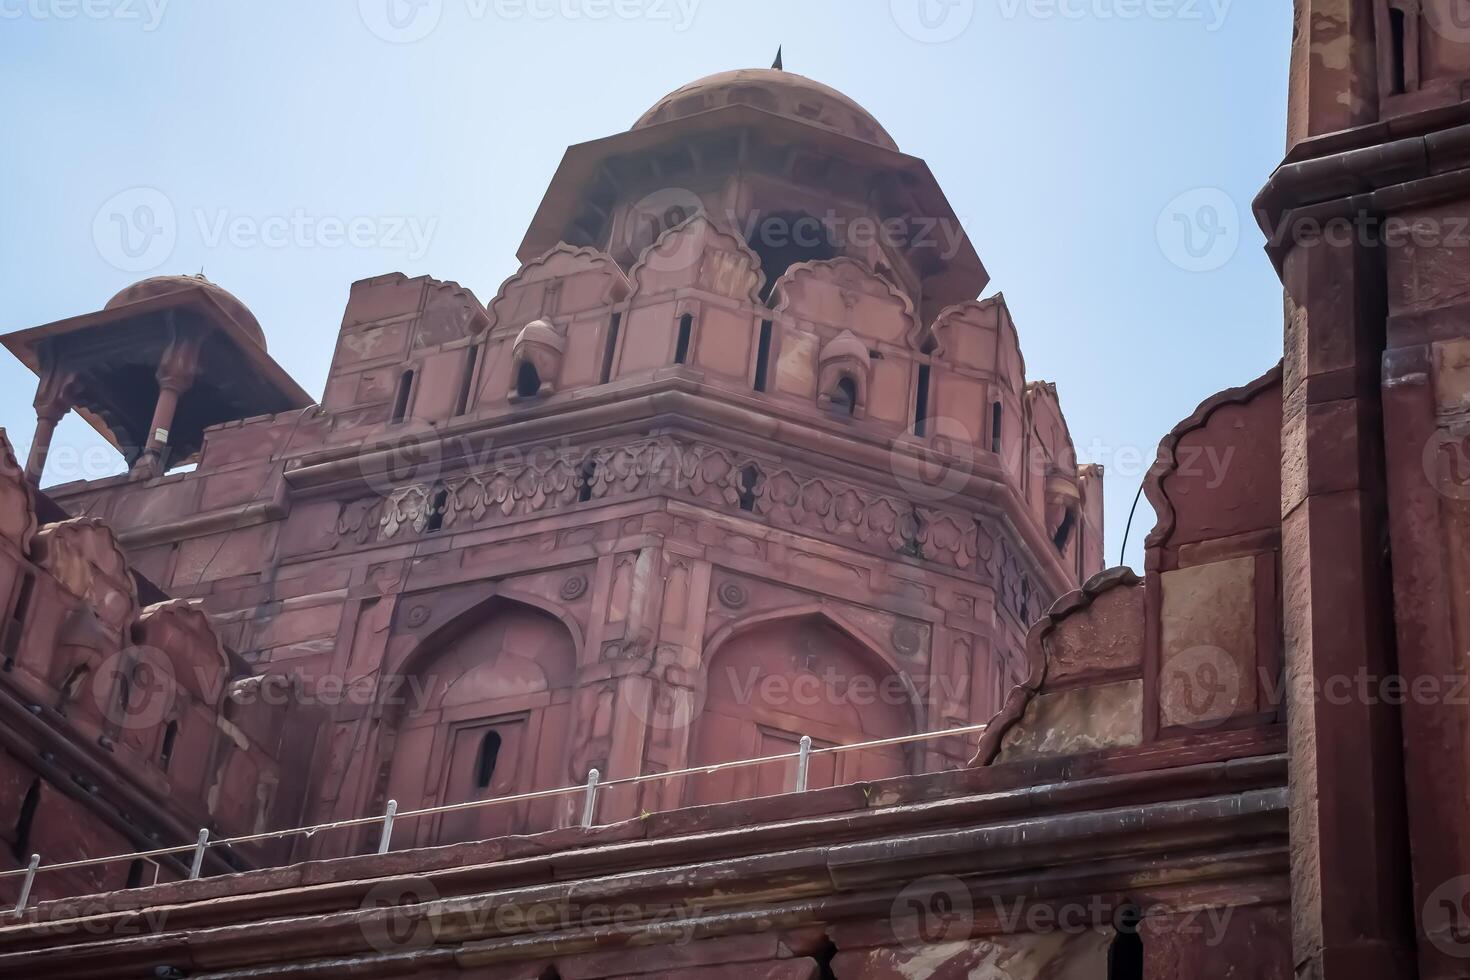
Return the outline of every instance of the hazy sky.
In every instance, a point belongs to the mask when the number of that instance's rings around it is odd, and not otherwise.
[[[786,68],[830,84],[869,108],[905,151],[928,160],[1016,318],[1030,379],[1055,380],[1081,459],[1106,465],[1108,563],[1116,562],[1129,507],[1160,437],[1212,392],[1253,379],[1281,356],[1281,294],[1248,205],[1282,155],[1291,4],[1253,0],[308,0],[0,0],[0,330],[14,330],[97,309],[118,289],[149,274],[203,272],[241,298],[263,323],[271,352],[313,396],[319,396],[351,281],[395,270],[459,281],[487,301],[516,266],[513,253],[566,145],[620,132],[665,93],[706,73],[767,65],[782,43]],[[73,415],[59,429],[47,483],[116,472],[121,462]],[[34,425],[32,374],[0,351],[0,419],[23,460]],[[1154,521],[1145,501],[1130,536],[1128,563],[1141,568],[1141,540]],[[126,236],[113,215],[137,220]]]

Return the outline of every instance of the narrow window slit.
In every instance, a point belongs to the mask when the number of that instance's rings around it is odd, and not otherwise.
[[[391,420],[395,423],[404,421],[407,415],[410,395],[414,377],[414,371],[406,370],[400,375],[396,391]]]
[[[763,392],[767,390],[769,364],[772,338],[772,323],[769,319],[761,323],[758,338],[757,355],[753,387],[756,392]]]
[[[682,365],[687,362],[692,333],[692,314],[685,314],[680,317],[674,363]]]
[[[930,379],[930,366],[926,364],[920,364],[918,372],[915,397],[914,424],[914,435],[921,437],[925,436],[927,428]]]
[[[467,350],[466,361],[459,391],[456,399],[455,416],[462,416],[468,409],[472,392],[473,379],[477,362],[479,349],[478,345],[471,345]]]
[[[171,720],[166,727],[159,756],[159,765],[161,770],[166,773],[169,771],[174,751],[179,728],[177,720]]]
[[[603,354],[603,359],[600,374],[600,383],[606,384],[610,382],[617,343],[619,338],[621,313],[613,313],[606,344]]]
[[[433,533],[442,529],[448,502],[448,488],[441,485],[435,488],[429,502],[425,522],[425,533]]]

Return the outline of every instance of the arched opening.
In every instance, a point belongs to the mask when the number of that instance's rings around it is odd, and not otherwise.
[[[159,768],[167,774],[170,768],[179,729],[178,720],[172,720],[166,725],[159,755]]]
[[[841,415],[852,416],[855,412],[858,394],[857,384],[851,376],[844,374],[838,380],[834,389],[830,394],[830,403],[834,412]]]
[[[391,417],[391,422],[398,423],[406,420],[414,377],[414,370],[406,370],[400,374],[396,390]]]
[[[796,752],[802,735],[810,735],[816,748],[850,744],[913,734],[914,716],[910,689],[880,656],[824,616],[809,614],[759,623],[728,637],[710,653],[706,679],[707,697],[691,736],[691,766],[699,767],[737,760]],[[789,792],[794,786],[794,759],[691,777],[685,789],[689,804],[702,804]],[[813,789],[905,774],[909,766],[902,746],[887,746],[842,753],[823,753],[810,757],[807,787]]]
[[[578,502],[589,502],[592,498],[597,477],[598,465],[595,457],[589,456],[581,464],[578,475]]]
[[[831,239],[830,228],[821,220],[805,212],[783,211],[761,217],[751,232],[747,242],[759,258],[766,279],[759,297],[765,302],[769,302],[775,284],[791,266],[802,262],[830,260],[839,254]]]
[[[1144,949],[1139,931],[1140,919],[1137,910],[1130,906],[1120,911],[1115,924],[1117,933],[1108,950],[1107,980],[1144,980]]]
[[[756,489],[761,475],[758,467],[753,464],[749,464],[740,471],[738,490],[738,504],[740,509],[745,512],[755,512],[756,502]]]
[[[387,771],[383,792],[404,810],[480,800],[563,786],[573,782],[570,735],[575,723],[575,642],[566,625],[546,611],[498,597],[470,611],[434,635],[406,666],[383,733]],[[422,846],[483,839],[555,827],[564,802],[549,798],[457,810],[404,825],[404,846]]]
[[[1065,554],[1075,523],[1075,512],[1069,507],[1064,513],[1053,536],[1053,544],[1059,552]]]
[[[521,363],[516,373],[516,393],[519,398],[530,398],[535,397],[539,394],[542,384],[542,380],[534,364],[528,360]]]
[[[674,359],[674,363],[681,365],[687,363],[692,335],[692,315],[686,313],[680,317],[679,322]]]
[[[487,790],[491,786],[502,742],[502,738],[499,732],[492,729],[485,733],[481,741],[476,768],[476,786],[482,790]]]
[[[41,780],[38,776],[32,781],[22,802],[12,837],[11,851],[16,861],[22,863],[28,861],[34,821],[39,804],[42,788]]]
[[[424,533],[435,533],[442,529],[447,510],[449,493],[448,488],[442,485],[436,485],[428,501],[424,529]]]
[[[1002,439],[1003,409],[1001,403],[997,401],[992,405],[991,418],[991,451],[997,454],[1001,453]]]

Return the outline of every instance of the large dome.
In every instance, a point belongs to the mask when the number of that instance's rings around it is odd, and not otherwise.
[[[791,118],[869,143],[897,151],[897,145],[874,117],[852,99],[818,81],[778,69],[743,69],[716,74],[687,84],[660,100],[633,125],[634,130],[730,105],[747,105]]]
[[[165,275],[144,279],[125,288],[106,303],[104,309],[112,309],[149,298],[196,287],[203,287],[231,316],[251,337],[262,349],[266,348],[265,337],[257,319],[241,301],[227,291],[200,275]]]

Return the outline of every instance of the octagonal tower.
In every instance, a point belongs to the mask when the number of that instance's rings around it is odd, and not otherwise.
[[[50,490],[64,507],[110,520],[134,563],[173,595],[202,599],[227,642],[255,664],[293,672],[333,717],[327,749],[311,760],[311,821],[378,813],[390,797],[405,809],[576,784],[594,767],[612,779],[780,753],[806,734],[822,747],[983,723],[1022,676],[1024,628],[1044,607],[1102,567],[1101,471],[1077,464],[1053,384],[1029,382],[1005,298],[976,299],[989,278],[932,175],[853,100],[806,78],[774,70],[731,72],[688,85],[656,103],[627,133],[569,148],[525,236],[518,268],[485,304],[458,284],[392,274],[353,284],[322,404],[205,428],[195,471],[159,477],[148,471]],[[774,764],[618,788],[601,796],[599,819],[785,790],[792,769]],[[817,758],[813,787],[965,764],[976,740],[970,735]],[[402,844],[472,839],[573,821],[572,803],[540,800],[424,818],[402,829]],[[370,847],[366,832],[316,838],[320,854]]]

